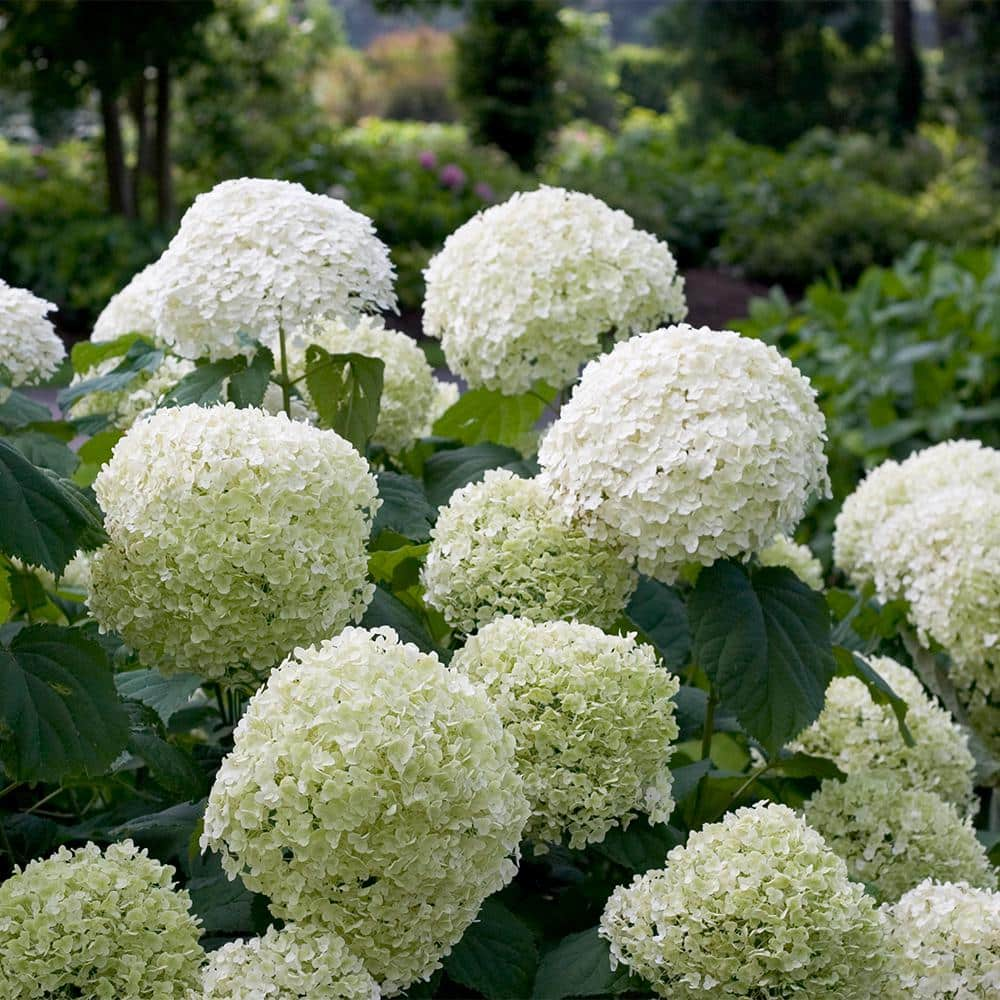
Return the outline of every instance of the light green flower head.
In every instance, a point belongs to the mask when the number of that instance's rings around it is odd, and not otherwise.
[[[890,980],[885,938],[874,903],[860,885],[850,882],[843,862],[827,848],[821,837],[787,806],[762,803],[736,811],[690,835],[686,846],[671,850],[664,868],[635,877],[631,885],[617,888],[609,899],[600,923],[600,934],[610,942],[613,964],[623,963],[647,980],[658,994],[670,1000],[720,1000],[729,996],[757,1000],[872,1000]]]
[[[819,591],[823,589],[823,576],[822,565],[806,545],[798,544],[787,536],[778,534],[757,556],[762,566],[783,566],[793,571],[800,580],[813,589]]]
[[[412,645],[401,643],[392,629],[349,629],[315,647],[299,650],[272,673],[266,685],[254,696],[234,735],[234,747],[220,769],[206,809],[201,846],[219,851],[225,871],[271,898],[272,911],[286,921],[316,921],[341,937],[389,996],[433,972],[474,919],[484,899],[510,881],[517,869],[514,859],[529,810],[515,762],[513,737],[506,733],[485,690]]]
[[[482,482],[467,485],[453,494],[447,506],[440,511],[422,576],[427,602],[441,612],[451,627],[469,633],[508,613],[535,621],[578,620],[609,629],[622,614],[637,580],[635,571],[613,546],[590,539],[580,528],[570,525],[553,505],[538,479],[521,479],[506,469],[489,470]]]
[[[533,811],[525,836],[535,841],[537,853],[566,836],[573,849],[602,841],[608,830],[619,823],[624,827],[641,811],[654,822],[666,822],[673,808],[669,760],[677,733],[672,699],[680,682],[658,664],[653,650],[629,636],[612,636],[586,624],[560,622],[536,623],[507,616],[486,626],[455,655],[451,666],[485,685],[497,706],[505,728],[517,742],[517,761]]]
[[[174,889],[173,869],[159,863],[128,841],[110,845],[103,853],[94,843],[73,852],[63,847],[48,859],[30,863],[0,886],[0,994],[7,1000],[42,1000],[54,997],[82,997],[93,1000],[185,1000],[199,981],[199,968],[203,959],[197,918],[191,915],[188,892]]]
[[[948,881],[966,881],[979,888],[996,889],[996,875],[970,821],[962,818],[955,806],[929,791],[907,787],[895,773],[873,771],[852,773],[842,782],[827,780],[804,807],[805,820],[825,838],[831,849],[844,859],[852,878],[869,886],[883,900],[893,902],[928,877]]]

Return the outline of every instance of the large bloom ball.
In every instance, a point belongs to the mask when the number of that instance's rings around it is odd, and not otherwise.
[[[544,487],[595,539],[616,541],[638,557],[640,570],[670,583],[685,563],[712,564],[716,559],[757,552],[798,523],[812,494],[827,492],[824,421],[809,381],[772,347],[732,332],[676,326],[635,337],[588,365],[569,403],[543,440],[539,452]]]
[[[234,735],[234,750],[223,762],[207,805],[202,846],[219,850],[225,870],[271,898],[273,912],[285,920],[313,920],[340,935],[389,995],[430,974],[474,919],[483,900],[511,880],[517,868],[513,860],[529,811],[514,758],[514,743],[484,690],[412,645],[400,643],[392,629],[349,629],[316,647],[296,650],[253,698]]]
[[[917,1000],[991,1000],[1000,995],[1000,893],[973,888],[965,884],[943,884],[926,880],[903,896],[890,910],[889,920],[896,956],[897,974],[907,997]]]
[[[243,178],[224,182],[198,197],[182,219],[180,229],[157,264],[157,287],[154,311],[157,336],[183,357],[219,359],[247,350],[242,338],[248,335],[276,350],[280,328],[291,335],[318,320],[334,318],[353,319],[366,312],[395,307],[394,273],[386,246],[378,240],[371,221],[336,199],[311,193],[295,182]]]
[[[203,974],[203,990],[197,1000],[378,1000],[380,993],[377,985],[357,957],[351,954],[340,937],[321,928],[291,923],[278,930],[271,926],[262,937],[228,943],[212,954]]]
[[[677,731],[673,698],[680,682],[659,665],[654,651],[629,636],[611,636],[590,625],[562,622],[535,623],[507,616],[487,625],[456,654],[451,665],[487,687],[506,730],[516,738],[518,765],[533,812],[525,834],[540,847],[567,838],[573,849],[602,841],[609,830],[619,824],[624,827],[641,811],[654,822],[667,822],[673,809],[672,780],[668,765]]]
[[[630,886],[617,888],[607,902],[599,932],[610,941],[613,962],[622,962],[646,979],[658,994],[671,1000],[718,1000],[724,996],[761,1000],[871,1000],[889,981],[885,942],[875,906],[862,887],[849,880],[844,864],[794,812],[783,805],[761,804],[736,811],[690,835],[686,846],[672,849],[663,868],[636,877]]]
[[[0,385],[15,387],[45,380],[53,375],[65,356],[65,349],[47,315],[57,308],[54,304],[38,297],[26,289],[12,287],[0,278]]]
[[[366,544],[378,506],[377,485],[364,459],[337,434],[253,409],[237,409],[231,405],[208,408],[193,406],[164,409],[131,427],[94,483],[110,541],[93,556],[89,607],[103,628],[118,630],[146,664],[167,672],[190,671],[204,678],[255,684],[297,644],[320,640],[361,617],[374,591],[367,579]]]
[[[963,819],[954,805],[932,792],[909,787],[893,772],[868,771],[851,773],[843,782],[827,780],[804,806],[805,820],[823,836],[832,850],[844,859],[852,878],[871,887],[883,900],[894,901],[926,878],[968,882],[976,887],[994,889],[997,878],[969,818]]]
[[[160,864],[128,841],[111,845],[103,852],[93,843],[73,852],[63,847],[51,858],[31,863],[0,885],[0,994],[7,1000],[43,1000],[54,997],[80,997],[110,1000],[187,1000],[188,990],[197,987],[202,954],[197,919],[191,915],[188,892],[174,889],[172,868]]]
[[[155,324],[154,304],[160,281],[157,261],[141,270],[117,293],[112,297],[97,318],[90,339],[94,342],[108,342],[128,334],[140,334],[155,339]]]
[[[813,589],[819,591],[823,590],[823,574],[822,565],[806,545],[796,543],[786,535],[779,534],[763,549],[757,555],[762,566],[782,566],[792,570],[799,579]]]
[[[299,335],[289,349],[289,373],[294,378],[306,372],[305,352],[309,345],[316,344],[332,354],[354,353],[381,359],[385,366],[380,409],[374,437],[375,443],[382,445],[392,454],[398,453],[417,437],[429,418],[436,394],[433,372],[423,352],[412,338],[402,332],[385,328],[382,318],[364,316],[351,326],[337,318]],[[301,382],[306,401],[311,403],[306,382]]]
[[[862,772],[874,768],[893,771],[906,786],[936,793],[965,811],[973,810],[976,800],[973,793],[975,761],[968,747],[968,737],[947,712],[930,698],[912,671],[887,657],[875,657],[870,661],[873,668],[907,704],[906,722],[914,741],[914,746],[906,746],[891,708],[875,703],[865,685],[857,678],[835,678],[828,687],[824,706],[819,718],[794,741],[791,749],[833,760],[844,773]]]
[[[438,515],[422,576],[427,602],[441,612],[450,626],[468,633],[507,613],[537,621],[577,619],[609,629],[621,615],[638,580],[632,567],[612,545],[590,539],[581,528],[568,523],[537,479],[523,480],[507,470],[490,470],[482,481],[457,490]]]
[[[682,281],[668,247],[648,233],[636,229],[630,217],[589,195],[544,187],[534,192],[516,194],[505,203],[486,209],[452,234],[425,271],[424,329],[428,335],[440,338],[450,369],[465,378],[471,386],[498,389],[510,395],[526,391],[539,379],[561,387],[574,380],[582,363],[601,352],[601,337],[610,334],[618,340],[662,322],[684,319],[686,312]]]

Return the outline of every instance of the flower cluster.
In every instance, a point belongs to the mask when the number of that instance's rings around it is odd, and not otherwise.
[[[202,846],[219,850],[225,870],[271,898],[272,910],[284,920],[315,922],[340,935],[389,995],[430,974],[474,919],[483,900],[506,884],[517,870],[513,860],[529,811],[514,759],[514,747],[485,691],[412,645],[400,643],[393,629],[349,629],[316,647],[299,649],[273,673],[253,699],[234,733],[234,749],[221,766],[206,809]]]
[[[907,668],[889,658],[881,657],[870,660],[872,667],[907,704],[906,722],[915,745],[907,746],[901,734],[894,714],[888,706],[876,704],[865,685],[857,678],[835,678],[827,688],[825,703],[819,718],[793,742],[792,750],[830,759],[846,774],[874,769],[893,771],[907,787],[934,792],[966,811],[974,807],[973,780],[975,761],[969,749],[967,736],[946,711],[929,698],[917,677]]]
[[[366,545],[378,506],[377,485],[364,459],[339,435],[254,409],[237,409],[230,404],[206,409],[198,406],[164,409],[133,426],[116,446],[111,459],[96,478],[95,489],[110,540],[93,558],[89,608],[104,629],[117,629],[146,663],[165,672],[190,671],[204,678],[255,684],[297,644],[318,641],[361,617],[374,591],[367,579]]]
[[[65,356],[65,349],[47,314],[57,309],[54,304],[38,297],[27,290],[10,286],[0,278],[0,382],[10,388],[42,381],[53,375]]]
[[[543,850],[546,843],[559,843],[565,834],[572,849],[600,841],[617,822],[624,827],[641,811],[653,822],[667,822],[672,811],[671,742],[677,735],[673,699],[680,682],[660,667],[652,647],[638,644],[632,636],[611,636],[587,624],[560,622],[537,623],[506,616],[486,626],[455,655],[451,665],[487,687],[507,732],[513,734],[517,745],[517,762],[533,812],[525,833]]]
[[[129,283],[111,298],[96,320],[90,339],[94,343],[109,342],[128,334],[138,334],[155,339],[155,324],[154,305],[161,278],[155,261],[133,276]]]
[[[818,792],[804,805],[805,820],[823,836],[831,849],[844,859],[852,877],[870,886],[883,900],[894,901],[929,876],[950,881],[966,881],[975,886],[990,889],[996,888],[996,876],[969,818],[962,818],[955,806],[930,791],[909,787],[893,772],[868,771],[851,773],[843,782],[825,780]]]
[[[676,326],[635,337],[588,365],[573,396],[540,445],[543,487],[597,540],[615,542],[638,557],[640,571],[671,583],[685,563],[712,564],[716,559],[755,553],[799,522],[811,495],[827,491],[824,420],[809,381],[772,347],[732,332]]]
[[[927,880],[905,894],[890,910],[889,923],[896,953],[894,957],[900,985],[913,1000],[987,1000],[1000,994],[1000,893],[973,888],[965,884],[942,884]]]
[[[93,843],[73,852],[63,847],[51,858],[31,863],[0,885],[0,994],[7,1000],[40,1000],[51,997],[128,998],[132,1000],[185,1000],[198,984],[202,953],[197,920],[190,913],[188,892],[174,889],[172,868],[160,864],[128,841],[111,845],[103,852]]]
[[[156,265],[157,288],[154,309],[157,336],[182,357],[219,359],[245,351],[244,335],[276,348],[280,329],[290,336],[318,320],[336,318],[352,320],[366,312],[395,307],[394,273],[387,248],[377,239],[371,221],[334,198],[310,193],[298,183],[244,178],[224,182],[197,198],[181,221],[180,229]]]
[[[427,419],[421,429],[419,437],[430,436],[433,432],[433,424],[452,406],[460,399],[460,390],[457,383],[446,381],[435,377],[433,381],[433,396]]]
[[[686,312],[682,281],[668,247],[651,235],[635,228],[631,218],[591,196],[555,188],[544,188],[530,193],[518,193],[504,203],[485,210],[454,232],[426,269],[425,333],[440,338],[450,368],[474,387],[484,386],[511,394],[527,391],[539,379],[560,387],[574,380],[582,363],[600,353],[603,335],[621,339],[661,323],[683,319]]]
[[[763,1000],[870,1000],[888,983],[885,942],[875,906],[862,887],[850,881],[843,863],[793,811],[782,805],[762,804],[740,809],[690,835],[687,844],[668,853],[665,867],[636,877],[630,886],[614,890],[600,922],[600,933],[610,941],[613,962],[623,962],[646,979],[658,994],[671,1000],[717,1000],[726,996]]]
[[[482,482],[470,484],[455,492],[439,514],[422,574],[428,604],[440,611],[452,627],[468,633],[507,613],[537,621],[574,619],[609,628],[622,613],[638,579],[631,567],[611,545],[592,540],[578,527],[568,524],[537,479],[523,480],[507,470],[489,470]]]
[[[130,384],[120,390],[99,390],[89,394],[76,401],[69,410],[69,416],[76,419],[99,414],[108,416],[111,424],[125,431],[141,416],[153,409],[167,392],[183,378],[195,369],[195,363],[189,360],[166,355],[156,369],[139,373]],[[122,357],[111,357],[103,360],[85,372],[74,375],[71,386],[111,373],[122,361]]]
[[[44,588],[50,591],[68,591],[86,594],[90,584],[90,575],[91,553],[78,550],[58,578],[49,570],[41,566],[27,565],[17,557],[8,557],[15,568],[23,572],[30,572],[37,578]]]
[[[806,545],[798,544],[786,535],[777,535],[769,544],[758,553],[758,559],[763,566],[779,566],[788,568],[810,587],[818,591],[823,589],[823,574],[822,565]]]
[[[262,937],[228,943],[212,954],[203,974],[203,990],[197,1000],[353,1000],[379,1000],[380,991],[357,957],[351,954],[340,937],[320,928],[291,923],[278,930],[271,926]]]

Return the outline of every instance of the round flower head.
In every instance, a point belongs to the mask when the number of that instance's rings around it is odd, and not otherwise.
[[[671,1000],[718,1000],[727,996],[761,1000],[871,1000],[889,981],[884,937],[873,901],[849,878],[843,862],[828,850],[821,837],[786,806],[763,803],[736,811],[690,835],[686,846],[672,849],[663,869],[636,876],[631,885],[614,890],[600,922],[600,934],[610,942],[613,965],[622,962],[647,980],[658,994]]]
[[[367,579],[366,544],[378,505],[377,486],[365,460],[339,435],[254,409],[237,409],[230,404],[208,408],[193,406],[163,409],[133,426],[116,446],[94,485],[110,541],[93,556],[89,608],[103,628],[118,630],[147,666],[255,686],[296,644],[320,640],[361,617],[374,591]]]
[[[76,401],[70,408],[68,415],[76,420],[93,415],[107,415],[112,425],[125,431],[141,416],[156,407],[164,395],[195,368],[194,362],[167,355],[156,369],[141,373],[129,384],[121,390],[101,390],[89,394]],[[122,361],[121,356],[103,359],[86,372],[74,375],[71,386],[111,373]]]
[[[13,387],[34,384],[52,376],[65,356],[65,349],[47,315],[57,308],[54,304],[36,296],[26,289],[12,287],[0,278],[0,386]]]
[[[825,703],[819,718],[795,740],[791,747],[796,751],[830,759],[845,773],[863,772],[875,768],[894,772],[905,786],[935,792],[968,813],[974,809],[976,801],[973,791],[975,761],[969,750],[967,736],[946,711],[929,698],[917,677],[908,669],[890,658],[871,658],[871,666],[907,704],[906,722],[914,741],[914,746],[906,746],[891,708],[875,703],[864,684],[856,678],[835,678],[827,688]]]
[[[244,351],[244,335],[277,349],[280,327],[290,336],[318,320],[336,318],[351,320],[368,311],[395,307],[394,275],[387,248],[377,238],[370,220],[329,196],[313,194],[297,183],[246,178],[223,182],[196,199],[181,221],[180,229],[157,265],[157,291],[154,309],[157,336],[183,357],[220,359]]]
[[[529,811],[515,763],[514,747],[485,691],[413,645],[400,643],[393,629],[347,629],[319,646],[295,651],[252,699],[234,734],[234,749],[223,762],[208,801],[201,845],[219,851],[226,872],[270,897],[272,911],[284,920],[317,922],[338,934],[389,995],[430,974],[474,919],[484,899],[510,881],[517,869],[513,860]]]
[[[111,845],[103,852],[93,843],[73,852],[63,847],[51,858],[31,863],[0,885],[0,994],[7,1000],[42,1000],[54,997],[81,997],[114,1000],[185,1000],[198,984],[202,953],[197,919],[191,915],[188,893],[174,888],[172,868],[160,864],[128,841]]]
[[[135,274],[126,286],[113,296],[97,318],[90,339],[96,343],[112,341],[127,334],[139,334],[155,339],[155,327],[154,304],[160,281],[157,261]]]
[[[1000,994],[1000,894],[970,887],[966,884],[942,884],[927,880],[903,896],[891,909],[888,921],[896,951],[897,976],[906,996],[915,1000],[992,1000]]]
[[[482,481],[457,490],[438,515],[422,576],[427,603],[441,612],[450,626],[468,634],[506,613],[538,621],[578,619],[609,629],[621,615],[638,580],[632,568],[611,545],[592,540],[580,528],[567,523],[537,479],[523,480],[507,470],[489,470]]]
[[[537,854],[566,836],[572,849],[603,841],[606,832],[619,823],[624,827],[641,811],[653,822],[667,822],[673,807],[669,762],[672,741],[678,735],[672,699],[680,684],[658,664],[652,647],[637,644],[633,636],[611,636],[590,625],[562,622],[537,623],[506,616],[486,626],[455,655],[451,666],[486,686],[507,731],[515,737],[518,765],[533,812],[524,836],[535,841]]]
[[[280,930],[270,927],[262,937],[228,943],[212,954],[203,975],[203,990],[197,1000],[378,1000],[380,993],[376,984],[357,957],[351,954],[341,938],[318,927],[289,923]]]
[[[619,340],[664,321],[682,320],[686,313],[683,284],[668,246],[635,227],[630,217],[589,195],[545,187],[530,193],[517,193],[505,203],[486,209],[453,233],[425,271],[424,329],[427,335],[440,338],[450,369],[465,378],[471,387],[483,386],[510,394],[525,392],[539,379],[561,388],[574,380],[582,363],[601,352],[601,338],[609,334]]]
[[[894,772],[872,771],[851,773],[843,782],[824,780],[819,791],[804,805],[805,818],[846,862],[851,877],[870,886],[882,900],[893,901],[928,877],[951,881],[964,881],[981,888],[996,888],[996,876],[969,819],[963,819],[955,806],[929,791],[908,787]]]
[[[422,351],[413,339],[404,333],[386,328],[382,319],[375,317],[362,317],[352,326],[337,318],[300,335],[289,349],[289,373],[293,378],[306,372],[305,352],[308,346],[314,343],[332,354],[355,353],[380,359],[385,363],[383,389],[374,442],[384,446],[392,455],[398,453],[417,436],[418,430],[428,421],[435,396],[433,372]],[[305,399],[309,402],[307,386],[303,381],[300,386],[305,388]]]
[[[821,591],[823,587],[823,572],[821,563],[812,553],[808,546],[796,543],[786,535],[777,535],[767,546],[758,553],[758,558],[762,566],[783,566],[793,571],[801,580],[814,590]]]
[[[640,571],[672,583],[684,563],[712,564],[716,559],[755,553],[799,522],[811,494],[827,492],[824,420],[809,382],[772,347],[732,332],[676,326],[632,338],[587,366],[571,400],[542,441],[539,453],[544,488],[597,540],[616,541],[638,557]]]

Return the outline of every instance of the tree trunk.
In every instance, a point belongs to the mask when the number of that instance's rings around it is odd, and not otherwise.
[[[128,100],[129,110],[136,129],[137,141],[136,163],[132,175],[132,196],[135,214],[137,218],[141,215],[141,195],[145,185],[144,178],[154,176],[154,161],[147,103],[147,89],[145,76],[140,74],[130,90]]]
[[[132,217],[132,202],[128,172],[125,163],[117,96],[105,88],[99,88],[100,110],[103,128],[103,142],[106,172],[109,210],[113,214]]]
[[[170,140],[170,73],[169,64],[164,57],[157,63],[156,94],[155,168],[157,187],[157,221],[163,227],[170,227],[174,217],[174,198],[171,167]]]
[[[922,67],[915,43],[911,0],[891,0],[892,35],[897,75],[896,96],[898,129],[902,133],[911,133],[916,129],[923,100],[923,80]]]

